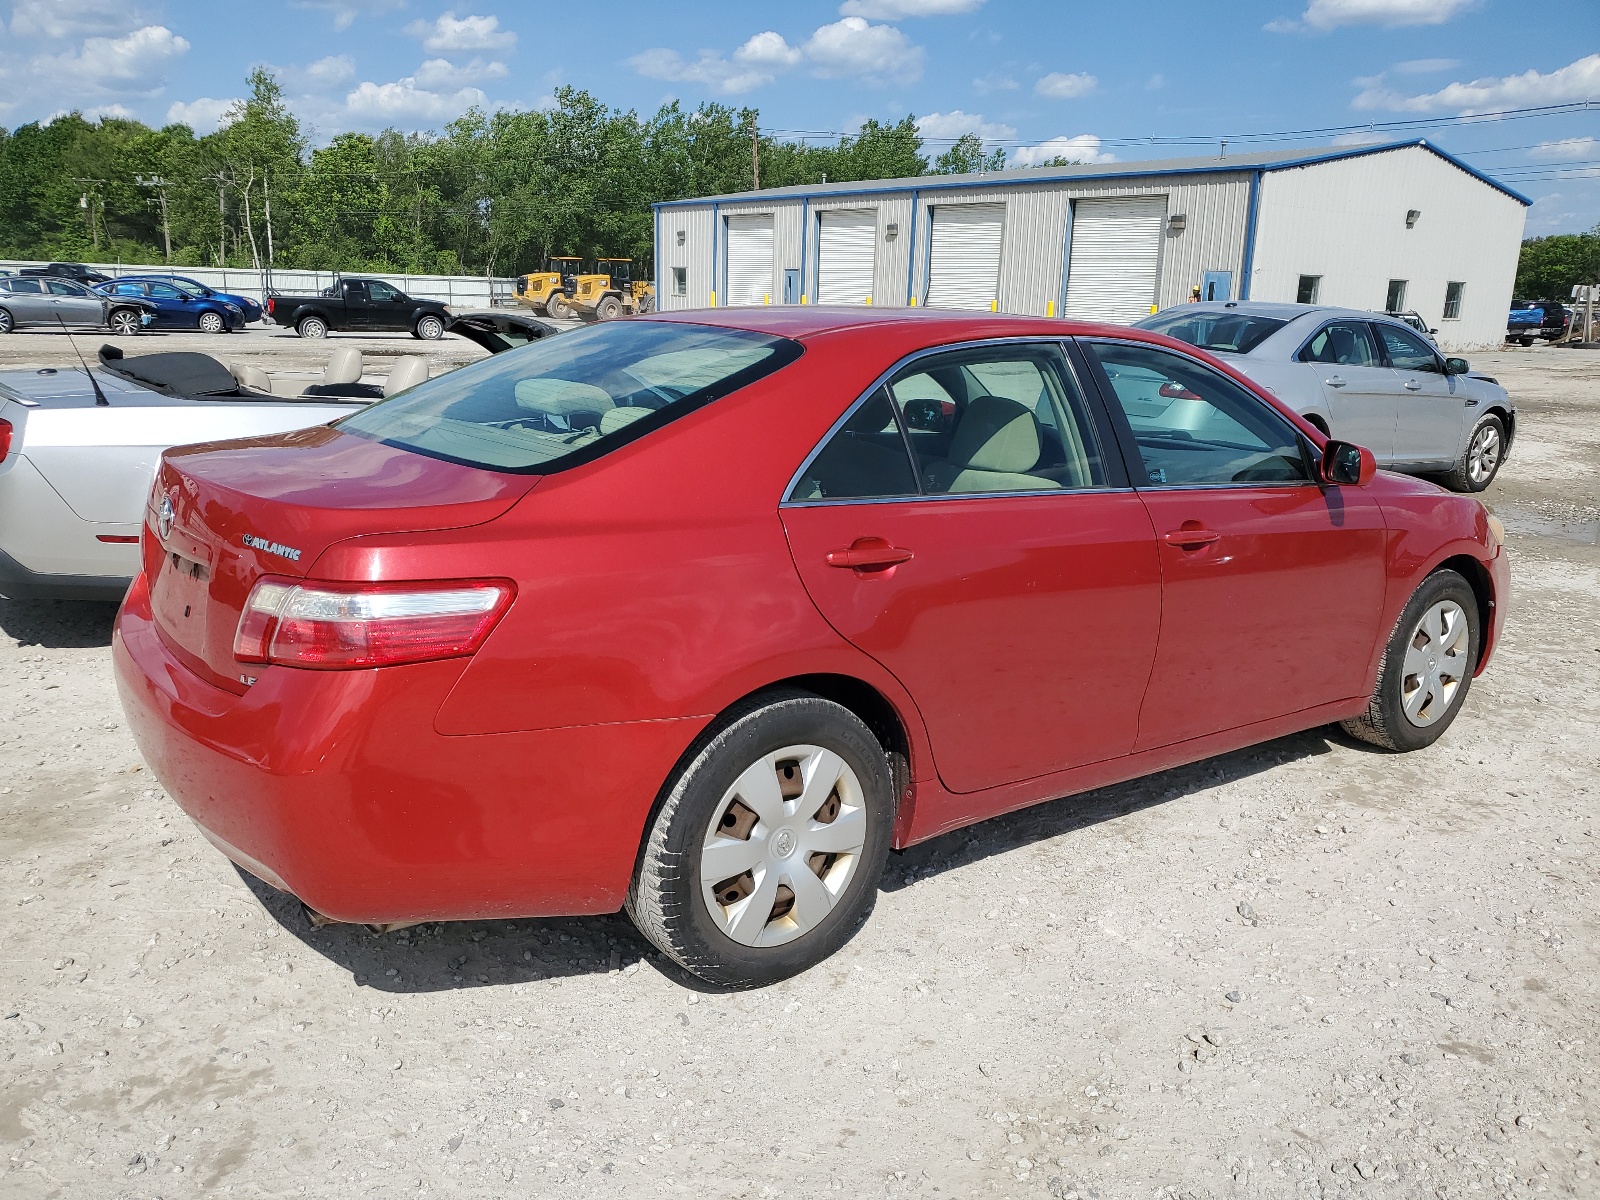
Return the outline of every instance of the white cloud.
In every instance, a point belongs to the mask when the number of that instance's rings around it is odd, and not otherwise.
[[[1395,64],[1393,69],[1397,72],[1407,74],[1428,74],[1451,69],[1460,65],[1460,60],[1445,58],[1425,58],[1400,62]]]
[[[356,68],[353,59],[348,55],[330,55],[315,61],[305,67],[285,72],[286,78],[291,79],[300,86],[317,90],[326,90],[341,86],[354,77]]]
[[[1075,99],[1088,94],[1096,88],[1098,81],[1095,76],[1085,73],[1070,73],[1052,72],[1042,77],[1036,82],[1034,90],[1038,95],[1054,99]]]
[[[775,74],[758,66],[735,65],[712,51],[702,51],[697,59],[687,60],[677,50],[654,48],[635,55],[628,61],[637,73],[645,77],[664,81],[699,84],[728,94],[744,93],[773,82]]]
[[[136,114],[126,106],[119,103],[115,103],[78,110],[78,115],[90,122],[112,119],[133,120]],[[42,125],[49,125],[61,118],[70,115],[73,110],[58,110],[43,121]]]
[[[890,82],[911,83],[922,77],[924,50],[913,43],[896,27],[889,25],[874,25],[859,16],[847,16],[836,22],[819,27],[804,46],[805,57],[813,66],[813,73],[822,78],[856,78],[869,85],[880,86]]]
[[[1537,157],[1555,159],[1583,159],[1600,151],[1600,142],[1593,137],[1580,137],[1540,143],[1531,153]]]
[[[333,26],[336,31],[343,31],[351,27],[357,18],[363,15],[372,15],[404,6],[405,0],[292,0],[295,7],[328,11],[333,16]]]
[[[458,65],[441,58],[427,60],[418,69],[412,78],[417,86],[432,91],[458,89],[472,84],[507,76],[508,70],[504,63],[475,57],[466,65]]]
[[[489,107],[488,97],[479,88],[467,87],[449,93],[434,91],[419,85],[416,77],[407,77],[397,81],[380,84],[365,80],[345,97],[344,117],[353,124],[370,126],[412,122],[444,123],[454,119],[474,106]]]
[[[1013,126],[999,122],[988,122],[980,115],[966,113],[958,109],[947,113],[931,113],[917,119],[917,129],[923,137],[936,140],[954,140],[968,133],[976,133],[985,143],[1014,139],[1018,133]]]
[[[232,108],[242,102],[238,99],[218,99],[204,97],[188,102],[175,102],[167,109],[166,118],[167,124],[185,124],[199,135],[209,134],[227,123],[224,119]]]
[[[1309,0],[1300,19],[1278,18],[1263,26],[1267,31],[1285,33],[1307,28],[1324,32],[1343,26],[1363,24],[1375,24],[1392,27],[1442,24],[1477,5],[1480,0]]]
[[[10,33],[15,37],[65,40],[88,36],[101,36],[125,32],[138,24],[128,5],[118,0],[74,0],[70,3],[63,3],[59,0],[14,0]]]
[[[924,17],[962,14],[974,11],[983,5],[984,0],[844,0],[839,9],[841,15],[893,21],[909,17]]]
[[[64,72],[82,72],[87,82],[103,87],[106,82],[148,89],[158,88],[164,80],[164,71],[190,50],[190,42],[163,26],[144,26],[121,37],[90,37],[85,40],[79,52],[59,55],[48,61],[53,67]]]
[[[1435,92],[1408,96],[1376,86],[1369,86],[1355,97],[1352,105],[1359,109],[1382,109],[1420,113],[1453,112],[1464,114],[1587,100],[1600,97],[1600,52],[1587,56],[1547,74],[1532,70],[1516,75],[1452,83]]]
[[[406,26],[406,33],[422,40],[424,48],[431,53],[440,54],[455,52],[508,51],[515,47],[517,36],[515,32],[500,29],[498,16],[473,15],[457,18],[453,11],[447,11],[432,22],[421,20],[414,21]]]
[[[1116,162],[1116,155],[1101,151],[1101,139],[1094,135],[1083,134],[1070,137],[1062,136],[1050,139],[1035,146],[1022,147],[1012,151],[1010,165],[1017,167],[1033,166],[1048,162],[1056,158],[1064,158],[1090,164]]]
[[[751,37],[734,52],[734,59],[743,63],[786,67],[798,64],[803,56],[799,48],[789,45],[781,35],[773,31],[764,31]]]

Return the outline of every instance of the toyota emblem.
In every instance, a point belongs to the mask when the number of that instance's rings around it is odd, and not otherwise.
[[[159,535],[164,539],[170,534],[175,518],[174,508],[170,497],[164,496],[161,500],[157,514],[157,523]]]

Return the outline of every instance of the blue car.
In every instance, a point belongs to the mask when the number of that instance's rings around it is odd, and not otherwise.
[[[243,308],[206,289],[203,295],[181,288],[173,280],[121,277],[98,285],[96,290],[110,297],[142,298],[154,307],[155,319],[151,324],[156,328],[198,329],[207,333],[224,333],[243,328],[247,320]]]
[[[165,274],[141,273],[133,275],[124,275],[119,278],[172,284],[188,294],[198,297],[211,297],[238,306],[244,314],[246,324],[263,319],[263,309],[260,303],[248,297],[219,291],[191,278]]]

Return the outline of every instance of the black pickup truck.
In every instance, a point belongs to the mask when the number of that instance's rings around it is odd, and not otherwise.
[[[319,295],[276,294],[267,296],[266,317],[274,323],[294,328],[302,338],[324,338],[331,332],[409,332],[420,339],[433,340],[443,336],[451,314],[442,302],[409,297],[381,279],[343,276]]]

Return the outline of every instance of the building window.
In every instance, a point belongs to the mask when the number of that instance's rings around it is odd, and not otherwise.
[[[1407,280],[1390,280],[1388,285],[1385,311],[1393,313],[1406,311],[1406,302]]]
[[[672,267],[672,279],[673,295],[682,297],[687,295],[686,267]]]
[[[1310,305],[1318,304],[1318,295],[1320,287],[1321,276],[1313,275],[1300,275],[1298,283],[1296,303]]]
[[[1464,286],[1463,282],[1453,282],[1447,282],[1443,313],[1443,318],[1447,320],[1459,319]]]

